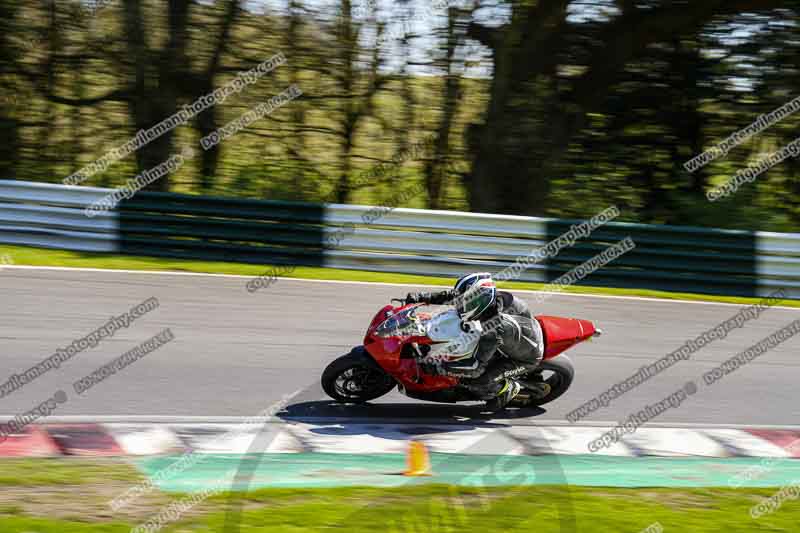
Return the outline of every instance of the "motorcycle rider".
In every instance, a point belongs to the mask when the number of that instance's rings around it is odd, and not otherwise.
[[[498,291],[490,273],[474,273],[460,277],[453,289],[434,293],[408,293],[405,303],[451,304],[455,306],[466,332],[473,329],[480,335],[475,351],[453,361],[443,361],[425,366],[425,370],[434,374],[461,378],[461,383],[482,399],[490,410],[501,410],[521,391],[521,386],[514,378],[528,373],[537,367],[542,359],[544,351],[543,335],[539,322],[533,319],[526,303],[506,291]]]

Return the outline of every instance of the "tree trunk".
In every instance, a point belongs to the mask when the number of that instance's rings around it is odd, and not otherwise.
[[[14,28],[16,14],[20,4],[16,2],[2,1],[0,5],[0,85],[5,95],[14,95],[13,101],[17,105],[10,105],[11,98],[4,98],[0,105],[0,179],[17,179],[17,171],[19,159],[20,143],[19,125],[17,116],[19,104],[14,86],[10,77],[16,62],[16,56],[11,39]]]
[[[428,206],[432,209],[440,209],[441,205],[444,182],[449,166],[449,142],[454,118],[457,107],[460,82],[460,75],[454,71],[454,53],[461,39],[458,33],[459,11],[455,8],[449,8],[447,32],[445,47],[444,67],[446,72],[442,98],[443,102],[443,108],[437,131],[433,158],[427,161],[425,167],[425,175],[428,194]]]
[[[193,100],[214,91],[215,87],[214,81],[218,73],[221,63],[223,54],[228,47],[232,32],[241,10],[242,0],[227,0],[226,10],[212,55],[204,71],[198,76],[186,75],[182,79],[196,80],[188,90],[181,90],[183,94]],[[200,188],[202,192],[210,193],[216,185],[216,176],[222,147],[218,144],[201,151],[200,174]],[[196,116],[195,125],[202,138],[210,134],[218,128],[218,106],[213,105]],[[169,57],[180,58],[185,65],[185,49],[186,20],[176,18],[175,27],[170,29],[182,40],[176,42],[175,50]],[[178,79],[175,86],[185,89],[186,84],[181,85],[182,80]],[[195,92],[196,87],[201,90]],[[183,65],[177,65],[178,69]],[[187,15],[184,10],[183,16]],[[186,6],[188,11],[188,2]]]
[[[141,0],[125,0],[124,15],[128,52],[134,63],[135,77],[129,107],[137,131],[148,129],[176,113],[184,75],[188,74],[185,70],[188,15],[191,0],[168,0],[168,41],[164,49],[158,52],[148,50],[146,42]],[[137,166],[140,173],[160,165],[177,152],[173,145],[174,130],[170,130],[140,148],[136,153]],[[168,191],[170,187],[170,177],[168,173],[148,186],[149,190]]]
[[[309,164],[305,156],[306,151],[305,136],[303,130],[306,120],[306,113],[305,106],[301,99],[293,102],[291,110],[291,132],[288,144],[288,153],[290,157],[298,165],[292,165],[294,192],[303,199],[308,188],[308,168]],[[288,26],[286,34],[286,49],[299,48],[297,44],[301,38],[300,31],[302,20],[300,15],[301,3],[297,0],[290,0],[288,10]],[[293,58],[287,65],[290,86],[298,84],[300,68],[297,59]]]
[[[493,50],[494,74],[490,90],[490,99],[484,124],[472,128],[468,143],[474,156],[473,172],[467,182],[472,210],[536,215],[544,214],[548,201],[549,182],[571,142],[584,126],[587,113],[602,103],[628,62],[644,54],[651,43],[669,41],[677,36],[694,34],[716,15],[781,7],[779,0],[709,0],[689,4],[665,2],[662,6],[638,10],[635,2],[621,1],[622,13],[604,26],[596,38],[601,44],[590,50],[584,62],[584,71],[570,83],[570,90],[564,96],[548,97],[542,86],[546,80],[554,86],[554,70],[570,36],[566,15],[567,2],[563,0],[541,0],[533,6],[527,3],[513,3],[510,23],[497,29],[472,23],[469,34]],[[544,110],[537,110],[536,95],[546,96]]]

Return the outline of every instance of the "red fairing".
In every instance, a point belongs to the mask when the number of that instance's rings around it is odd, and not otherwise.
[[[386,305],[379,311],[376,314],[371,321],[366,334],[365,339],[369,339],[372,331],[386,319],[389,315],[391,313],[401,309],[403,307],[396,307],[392,305]]]
[[[449,389],[457,385],[459,379],[452,377],[427,375],[419,367],[415,359],[409,356],[403,357],[403,347],[414,342],[421,345],[433,343],[428,337],[408,336],[381,336],[376,333],[376,329],[391,315],[397,314],[411,305],[399,306],[386,305],[373,317],[364,339],[364,347],[372,357],[386,372],[392,376],[408,391],[427,392]],[[545,359],[551,359],[578,343],[595,336],[596,330],[592,322],[586,320],[545,316],[538,316],[537,319],[541,325],[545,339]]]
[[[431,340],[426,337],[406,336],[381,337],[374,334],[374,330],[391,314],[396,313],[410,306],[403,306],[395,307],[391,305],[387,305],[378,312],[372,320],[365,336],[364,347],[377,363],[386,371],[397,379],[408,390],[424,392],[430,392],[452,388],[458,382],[457,378],[445,376],[433,376],[422,373],[414,359],[408,358],[401,358],[402,349],[405,344],[413,343],[424,344],[431,344]]]
[[[595,335],[596,329],[591,321],[581,319],[567,318],[548,316],[536,316],[542,328],[545,339],[545,350],[544,359],[551,359],[575,345],[588,339]]]

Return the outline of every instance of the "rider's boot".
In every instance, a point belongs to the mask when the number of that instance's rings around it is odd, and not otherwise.
[[[521,387],[519,383],[514,380],[506,379],[504,387],[501,389],[495,397],[486,401],[486,406],[489,411],[498,411],[504,408],[519,394]]]

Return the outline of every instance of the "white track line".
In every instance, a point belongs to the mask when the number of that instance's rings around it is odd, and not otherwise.
[[[570,423],[562,419],[550,420],[532,419],[526,424],[514,423],[520,420],[475,418],[458,422],[448,419],[378,418],[320,417],[290,417],[284,418],[266,417],[258,423],[290,423],[294,422],[318,424],[371,424],[375,425],[388,424],[415,425],[468,425],[501,424],[505,427],[598,427],[605,428],[617,426],[618,421],[597,421]],[[37,424],[121,423],[132,424],[239,424],[254,420],[252,416],[196,416],[162,415],[68,415],[47,417]],[[719,423],[676,423],[648,423],[641,427],[660,428],[703,429],[762,429],[800,431],[800,425],[729,424]],[[12,420],[15,415],[0,415],[0,421]]]
[[[69,271],[84,272],[117,273],[155,275],[186,276],[201,276],[240,279],[253,279],[254,275],[244,275],[209,273],[142,270],[83,268],[42,266],[10,265],[2,267],[4,269]],[[520,289],[511,289],[515,292],[529,294],[545,294],[563,297],[612,299],[654,302],[672,304],[714,305],[718,306],[743,307],[751,304],[742,304],[723,302],[687,300],[676,299],[630,296],[556,292]],[[423,284],[334,280],[325,280],[283,277],[278,279],[295,282],[385,286],[400,287],[406,287],[441,288],[447,285],[427,285]],[[800,311],[796,307],[774,306],[771,308],[794,311]],[[752,297],[757,300],[762,298]]]

